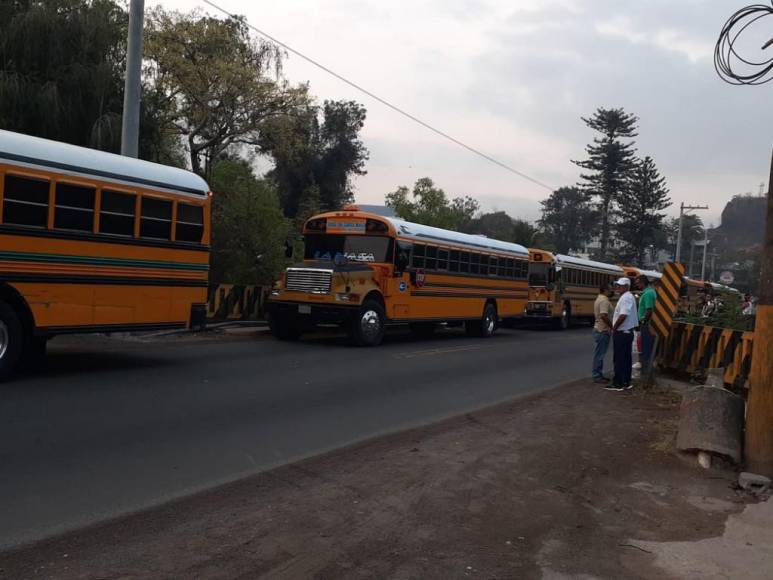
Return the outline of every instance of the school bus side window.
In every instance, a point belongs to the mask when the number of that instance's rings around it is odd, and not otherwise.
[[[437,247],[427,246],[426,249],[426,253],[425,268],[428,270],[435,270],[437,266]]]
[[[28,178],[6,174],[5,179],[3,209],[3,223],[8,224],[46,228],[48,221],[49,187],[49,181]]]
[[[471,256],[469,252],[462,251],[460,254],[460,263],[459,268],[461,273],[469,273],[471,265],[470,264]]]
[[[204,219],[202,206],[195,205],[178,202],[177,207],[176,235],[175,237],[176,241],[201,243],[203,234],[203,223]]]
[[[414,244],[413,248],[412,259],[412,267],[414,268],[423,269],[425,261],[425,246],[420,244]]]
[[[54,228],[87,232],[93,232],[94,209],[96,189],[92,187],[65,183],[56,183]]]
[[[147,197],[143,197],[141,201],[141,213],[140,236],[144,237],[169,240],[171,234],[172,212],[172,202],[170,201]]]
[[[459,266],[460,252],[457,250],[451,250],[449,257],[449,272],[459,272]]]
[[[100,214],[100,220],[99,225],[100,233],[130,237],[134,235],[136,195],[128,193],[114,191],[103,189],[101,193]]]

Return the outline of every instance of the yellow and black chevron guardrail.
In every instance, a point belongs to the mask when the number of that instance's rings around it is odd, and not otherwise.
[[[266,302],[271,290],[270,286],[221,284],[209,286],[208,294],[208,307],[207,316],[208,320],[224,321],[233,320],[254,320],[263,318]]]
[[[674,322],[671,327],[671,331],[660,350],[660,361],[661,367],[689,372],[704,369],[721,367],[725,369],[724,382],[738,388],[748,387],[748,377],[750,371],[754,332],[736,330],[678,322]]]
[[[676,262],[669,262],[665,266],[657,286],[657,299],[651,320],[651,327],[661,341],[665,340],[671,331],[673,318],[678,308],[684,273],[684,265]]]

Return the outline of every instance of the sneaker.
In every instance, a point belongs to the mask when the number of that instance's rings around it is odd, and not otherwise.
[[[625,390],[629,390],[633,388],[633,383],[628,383],[624,388]]]
[[[621,391],[626,390],[624,386],[618,384],[612,383],[604,387],[605,390],[614,391]]]
[[[607,378],[602,376],[603,377],[598,377],[593,379],[593,382],[597,384],[608,384],[611,380]]]

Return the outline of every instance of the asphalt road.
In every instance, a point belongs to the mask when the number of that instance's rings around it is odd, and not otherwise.
[[[378,435],[468,411],[588,375],[592,345],[588,328],[560,332],[544,330],[503,330],[490,339],[472,339],[451,329],[430,340],[417,340],[402,332],[391,333],[380,348],[349,347],[343,339],[329,336],[285,344],[266,336],[221,340],[171,340],[149,344],[93,338],[68,338],[52,340],[47,367],[0,387],[0,547],[12,546],[224,483],[267,468]]]

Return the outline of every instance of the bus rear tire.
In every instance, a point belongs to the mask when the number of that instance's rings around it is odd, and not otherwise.
[[[14,309],[5,302],[0,301],[0,382],[7,380],[13,373],[16,368],[22,354],[24,339],[24,330],[20,320]]]
[[[469,336],[488,338],[494,334],[497,327],[498,319],[496,306],[492,303],[487,303],[484,308],[483,314],[480,320],[468,321],[465,325],[466,331]]]
[[[351,323],[350,335],[354,343],[358,346],[377,346],[382,342],[385,331],[385,312],[380,303],[374,300],[366,300],[362,305],[352,320]]]
[[[571,325],[571,310],[569,305],[564,305],[561,316],[556,323],[556,328],[559,330],[567,330]]]

